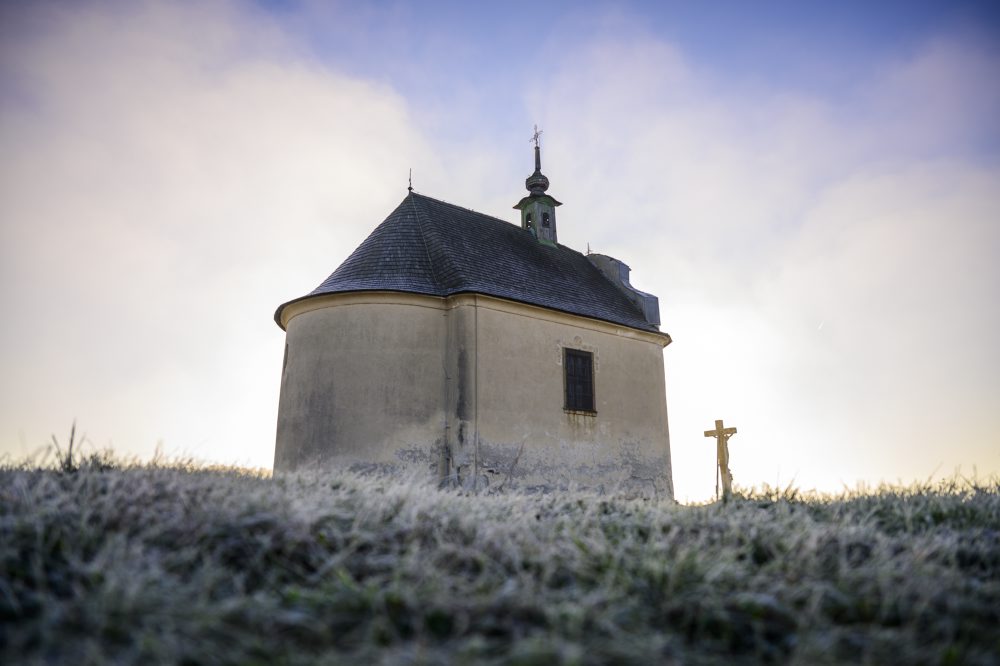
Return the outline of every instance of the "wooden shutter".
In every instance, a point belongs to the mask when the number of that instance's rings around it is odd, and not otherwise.
[[[565,410],[594,412],[593,361],[593,354],[589,352],[574,350],[566,348],[564,357],[565,379]]]

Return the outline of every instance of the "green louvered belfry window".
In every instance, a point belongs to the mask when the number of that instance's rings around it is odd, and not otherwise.
[[[565,348],[564,353],[565,385],[565,409],[575,411],[595,412],[594,399],[593,368],[593,353]]]

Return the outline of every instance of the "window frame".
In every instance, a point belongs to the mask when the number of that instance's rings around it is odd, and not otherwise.
[[[596,415],[596,391],[594,371],[594,353],[590,351],[564,347],[563,360],[564,398],[564,411],[590,415]],[[577,377],[576,368],[581,367],[571,361],[571,358],[575,360],[586,360],[585,369],[582,377]],[[583,382],[590,385],[582,393],[582,398],[579,389],[584,386]],[[572,392],[572,401],[571,398],[571,388],[575,388]],[[587,397],[589,397],[589,407],[588,404]]]

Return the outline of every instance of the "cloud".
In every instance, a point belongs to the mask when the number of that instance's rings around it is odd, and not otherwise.
[[[407,102],[385,86],[343,76],[303,56],[265,16],[225,4],[42,6],[6,14],[3,44],[2,169],[0,176],[2,296],[10,317],[2,335],[3,394],[0,416],[2,446],[31,450],[76,416],[95,442],[146,454],[159,440],[197,455],[268,466],[272,453],[282,335],[268,316],[278,304],[311,290],[403,196],[407,167],[416,161],[433,165],[435,158],[410,121]],[[385,181],[392,172],[399,187],[387,192]]]
[[[769,302],[761,307],[797,335],[799,345],[785,361],[784,375],[825,377],[833,394],[802,395],[800,409],[822,422],[854,452],[853,463],[880,457],[879,448],[889,452],[898,473],[911,477],[945,462],[949,474],[956,464],[982,461],[987,465],[996,455],[996,437],[981,434],[977,421],[990,403],[1000,398],[1000,385],[991,370],[1000,360],[991,338],[1000,323],[1000,313],[985,304],[995,301],[999,272],[993,261],[1000,249],[1000,231],[995,222],[1000,206],[1000,171],[947,162],[918,164],[886,173],[861,173],[831,188],[810,212],[796,240],[788,247],[783,268],[761,291]],[[827,323],[818,335],[807,331],[816,320]]]
[[[873,76],[860,87],[864,103],[858,110],[866,122],[878,129],[878,135],[865,137],[873,150],[870,159],[881,161],[883,152],[925,158],[956,153],[966,157],[996,155],[1000,145],[1000,130],[994,120],[1000,112],[1000,89],[994,84],[1000,49],[996,41],[963,34],[937,36],[909,58],[895,60],[879,66]]]
[[[314,288],[401,199],[410,166],[419,191],[508,219],[531,163],[526,131],[516,137],[524,152],[511,149],[512,118],[527,117],[544,127],[543,166],[560,201],[560,241],[620,257],[633,267],[634,284],[660,296],[664,327],[676,340],[665,352],[676,484],[680,497],[703,498],[712,490],[713,446],[700,435],[717,417],[739,427],[732,458],[737,483],[788,481],[835,490],[839,481],[912,478],[978,464],[981,471],[1000,471],[1000,442],[978,426],[1000,401],[996,344],[1000,193],[996,45],[943,33],[913,51],[870,63],[867,74],[835,87],[792,87],[809,69],[808,56],[796,64],[797,75],[769,81],[736,76],[655,35],[624,11],[561,22],[542,41],[519,42],[513,53],[532,48],[532,61],[498,73],[463,70],[442,27],[423,45],[417,15],[304,4],[287,13],[241,4],[118,4],[5,6],[0,12],[0,292],[9,320],[0,331],[0,450],[27,453],[76,416],[93,441],[147,456],[157,441],[213,459],[267,465],[271,460],[283,335],[269,317],[278,304]],[[405,65],[410,87],[391,87],[364,46],[392,35],[388,68]],[[308,45],[327,25],[350,43],[329,53]],[[477,53],[466,35],[456,53]]]
[[[664,325],[676,342],[665,351],[676,484],[680,496],[702,497],[711,480],[712,450],[700,433],[721,416],[741,429],[732,442],[737,481],[775,483],[775,470],[805,486],[836,490],[840,483],[919,478],[957,468],[1000,471],[1000,438],[982,434],[977,423],[1000,399],[1000,382],[989,369],[1000,366],[1000,356],[990,338],[1000,321],[996,307],[1000,249],[1000,172],[995,159],[1000,98],[988,81],[1000,62],[997,50],[940,36],[905,59],[876,64],[868,78],[843,89],[806,92],[735,81],[703,68],[675,48],[637,31],[568,54],[533,98],[553,132],[547,145],[554,193],[569,204],[560,209],[560,228],[570,244],[620,256],[632,265],[637,284],[660,296]]]

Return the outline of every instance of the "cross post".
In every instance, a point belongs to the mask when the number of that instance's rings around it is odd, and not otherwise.
[[[723,501],[728,502],[732,492],[732,478],[728,464],[729,458],[728,445],[728,441],[731,436],[737,433],[737,429],[734,427],[725,428],[723,424],[723,420],[715,420],[715,430],[709,430],[704,432],[704,437],[714,437],[717,441],[717,469],[722,478],[723,492]]]

